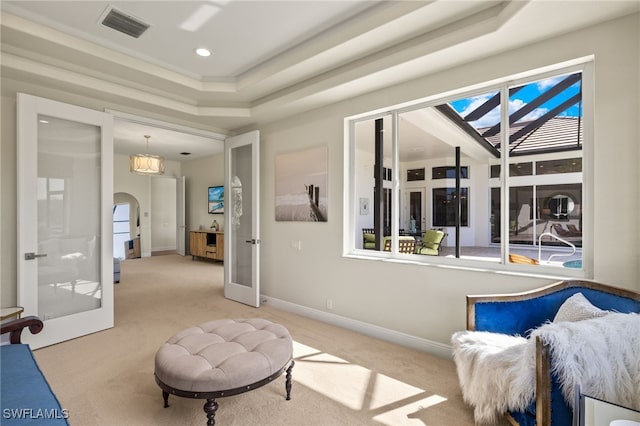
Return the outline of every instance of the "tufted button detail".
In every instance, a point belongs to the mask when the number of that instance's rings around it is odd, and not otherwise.
[[[284,367],[292,357],[292,339],[287,329],[283,326],[264,319],[225,319],[211,321],[183,330],[170,338],[160,347],[155,357],[155,374],[164,384],[177,389],[193,392],[215,392],[244,387],[250,390],[250,385],[268,377]]]

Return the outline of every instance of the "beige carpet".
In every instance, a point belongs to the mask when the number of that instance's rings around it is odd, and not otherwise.
[[[241,395],[219,399],[216,425],[474,425],[472,410],[463,403],[453,362],[265,306],[256,309],[223,298],[223,264],[192,260],[188,257],[169,255],[123,261],[121,267],[121,283],[115,286],[115,328],[35,351],[37,360],[65,409],[69,409],[71,425],[205,425],[207,420],[202,409],[204,401],[170,396],[170,408],[163,408],[161,393],[153,378],[154,355],[158,347],[168,338],[184,328],[213,319],[261,317],[286,325],[295,340],[292,399],[285,402],[284,376],[266,386]]]

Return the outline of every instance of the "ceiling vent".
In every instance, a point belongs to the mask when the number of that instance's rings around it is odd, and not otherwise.
[[[123,33],[135,38],[138,38],[151,26],[144,22],[111,7],[101,23],[106,26]]]

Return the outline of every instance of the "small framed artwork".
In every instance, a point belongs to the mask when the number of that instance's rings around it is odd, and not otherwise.
[[[369,213],[369,198],[363,197],[362,196],[359,200],[360,211],[360,215],[368,215]]]
[[[208,188],[208,213],[211,214],[224,213],[224,186],[220,185],[218,186],[213,186]]]

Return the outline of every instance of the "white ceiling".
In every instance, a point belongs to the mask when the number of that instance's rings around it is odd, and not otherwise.
[[[218,137],[362,94],[529,43],[638,11],[640,1],[562,1],[558,0],[480,1],[449,0],[417,1],[310,0],[258,1],[233,0],[205,1],[2,1],[2,92],[24,91],[75,103],[79,97],[95,106],[202,129],[199,135],[189,135],[183,130],[158,129],[158,121],[141,125],[139,120],[116,120],[116,152],[127,153],[145,148],[144,134],[151,134],[150,149],[171,159],[183,159],[178,152],[193,152],[192,158],[220,149],[220,143],[211,142]],[[109,5],[150,24],[150,28],[137,40],[100,24],[100,19]],[[192,50],[204,46],[214,53],[208,58],[197,57]]]
[[[72,35],[141,59],[148,62],[202,81],[231,81],[265,61],[326,30],[337,23],[373,6],[374,2],[360,1],[188,1],[3,1],[5,9]],[[150,28],[138,39],[121,33],[101,24],[106,11],[112,8],[149,24]],[[205,47],[214,53],[211,57],[201,58],[194,54],[194,48]]]

